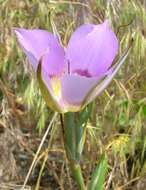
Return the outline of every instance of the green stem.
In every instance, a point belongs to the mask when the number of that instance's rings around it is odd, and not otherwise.
[[[80,190],[86,190],[82,173],[80,165],[78,161],[77,162],[76,153],[77,149],[76,144],[76,129],[72,113],[69,113],[65,115],[65,118],[66,122],[64,123],[63,115],[60,115],[61,124],[62,126],[63,138],[65,150],[67,158],[69,162],[70,167],[72,174],[76,181]]]

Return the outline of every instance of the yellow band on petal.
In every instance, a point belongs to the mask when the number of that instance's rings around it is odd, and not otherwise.
[[[60,79],[56,77],[52,77],[51,80],[51,84],[54,96],[58,98],[62,97],[61,96],[61,83]]]

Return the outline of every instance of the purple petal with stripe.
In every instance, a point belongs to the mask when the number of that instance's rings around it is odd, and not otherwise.
[[[85,106],[95,99],[98,95],[104,91],[107,86],[108,88],[108,86],[121,67],[125,61],[125,60],[127,57],[129,53],[131,47],[128,47],[124,52],[120,58],[115,65],[114,65],[110,68],[106,74],[105,78],[101,81],[99,81],[92,91],[88,94],[88,98],[87,96],[85,101],[84,99],[85,104],[83,105]]]
[[[72,35],[70,40],[69,41],[66,52],[66,57],[70,64],[70,69],[71,73],[75,73],[89,77],[93,76],[96,77],[101,77],[108,69],[111,65],[118,51],[118,41],[113,31],[109,28],[107,19],[104,23],[97,25],[89,24],[83,25],[76,30]]]

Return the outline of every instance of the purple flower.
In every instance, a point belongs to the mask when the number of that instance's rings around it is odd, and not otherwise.
[[[108,85],[117,72],[127,56],[127,51],[123,56],[115,65],[111,67],[111,65],[118,51],[118,41],[115,34],[109,27],[108,21],[106,19],[102,24],[96,25],[90,24],[86,24],[79,27],[72,35],[66,48],[66,49],[63,48],[56,37],[52,34],[44,30],[37,29],[29,30],[18,28],[14,28],[19,42],[23,50],[27,56],[34,69],[37,74],[38,79],[42,93],[49,107],[50,107],[54,110],[59,112],[78,111],[84,107],[99,95]]]

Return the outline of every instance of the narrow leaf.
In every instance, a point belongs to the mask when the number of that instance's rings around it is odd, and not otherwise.
[[[79,162],[81,157],[81,156],[84,146],[86,135],[86,128],[88,120],[91,114],[92,109],[92,105],[91,104],[86,107],[85,108],[85,109],[78,113],[77,114],[77,125],[75,126],[76,128],[76,148],[77,146],[76,150],[77,148],[76,153],[76,157]]]
[[[93,173],[92,174],[91,181],[89,185],[89,190],[103,190],[103,186],[105,181],[106,173],[107,175],[108,166],[108,162],[107,157],[106,155],[102,155],[101,159],[99,160],[97,165]]]

